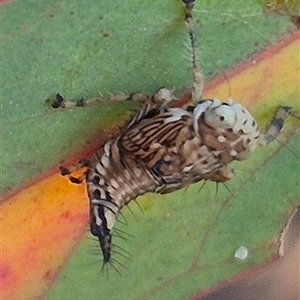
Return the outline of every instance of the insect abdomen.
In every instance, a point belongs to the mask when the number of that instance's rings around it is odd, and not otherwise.
[[[154,192],[156,188],[160,183],[152,173],[140,164],[132,156],[123,154],[117,145],[118,138],[109,142],[95,154],[88,167],[87,178],[87,189],[90,202],[90,228],[93,235],[98,237],[104,258],[104,262],[110,261],[111,239],[111,231],[115,223],[117,217],[121,209],[133,199],[147,192]]]

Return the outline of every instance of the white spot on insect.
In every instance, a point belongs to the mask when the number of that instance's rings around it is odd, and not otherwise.
[[[241,260],[245,260],[248,256],[249,252],[247,248],[247,247],[244,246],[240,246],[235,253],[235,258],[237,258]]]
[[[165,122],[166,123],[176,122],[176,121],[180,120],[182,116],[190,116],[190,115],[186,110],[179,108],[172,108],[174,109],[169,109],[169,110],[173,115],[173,116],[166,119]]]
[[[225,143],[226,142],[226,138],[223,136],[218,136],[217,140],[222,143]]]
[[[231,150],[230,153],[231,156],[237,156],[237,152],[235,150]]]
[[[170,102],[174,98],[170,90],[166,88],[163,88],[161,89],[155,94],[154,101],[159,101],[157,102],[164,100],[167,102]]]
[[[190,171],[193,167],[193,165],[189,165],[191,166],[187,166],[183,168],[183,171],[186,172]]]

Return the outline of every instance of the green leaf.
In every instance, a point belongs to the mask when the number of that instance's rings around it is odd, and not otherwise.
[[[100,1],[95,2],[71,1],[39,1],[15,2],[2,7],[1,55],[4,74],[2,80],[1,115],[2,151],[1,158],[2,172],[1,185],[2,193],[19,186],[57,165],[60,161],[86,149],[97,140],[104,130],[109,130],[123,123],[137,106],[133,103],[108,103],[99,107],[68,111],[53,110],[45,100],[58,91],[69,99],[94,98],[100,93],[137,92],[152,93],[162,86],[176,89],[191,85],[191,60],[181,1]],[[133,236],[123,235],[129,242],[114,237],[114,243],[130,252],[131,261],[115,253],[116,260],[125,265],[127,270],[114,261],[114,265],[123,275],[118,274],[112,269],[101,271],[102,258],[97,242],[88,238],[79,246],[48,295],[48,299],[181,299],[201,291],[250,267],[268,260],[277,250],[276,239],[289,213],[299,200],[298,159],[293,153],[298,153],[299,136],[292,133],[298,125],[292,124],[287,132],[287,148],[279,142],[259,150],[249,161],[234,164],[235,178],[227,185],[231,193],[224,187],[208,183],[201,190],[201,183],[165,196],[147,195],[138,200],[143,212],[133,203],[123,213],[128,227],[121,224],[122,215],[117,227]],[[196,8],[197,35],[201,56],[201,63],[207,80],[249,58],[253,53],[273,44],[294,29],[287,18],[263,15],[259,1],[197,1]],[[242,262],[234,258],[235,251],[244,244],[250,251],[250,257]],[[293,94],[284,100],[296,104],[297,96]],[[260,108],[265,111],[264,103]]]

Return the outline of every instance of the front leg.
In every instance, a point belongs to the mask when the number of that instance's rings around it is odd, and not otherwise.
[[[151,98],[150,96],[143,94],[137,94],[139,93],[131,94],[120,94],[112,96],[112,95],[105,96],[97,98],[89,99],[84,99],[76,101],[69,101],[64,98],[61,94],[57,93],[55,97],[55,99],[51,100],[51,106],[56,109],[57,108],[66,108],[71,109],[69,108],[84,107],[88,107],[100,105],[104,103],[109,103],[110,101],[117,102],[121,102],[127,100],[142,102],[146,102],[150,100]]]
[[[287,117],[291,115],[295,117],[300,119],[300,117],[296,115],[293,111],[291,107],[283,106],[279,107],[265,134],[261,134],[258,141],[258,144],[263,146],[268,144],[277,138],[282,129],[284,125],[284,123]]]
[[[59,108],[65,108],[70,109],[78,107],[87,107],[96,106],[100,105],[104,103],[114,102],[131,101],[139,102],[145,104],[149,103],[161,105],[163,104],[167,104],[171,102],[173,103],[179,100],[169,89],[162,87],[152,96],[140,93],[124,94],[111,95],[90,99],[83,99],[76,101],[69,101],[64,98],[61,94],[57,93],[54,99],[50,101],[52,107],[56,109]]]

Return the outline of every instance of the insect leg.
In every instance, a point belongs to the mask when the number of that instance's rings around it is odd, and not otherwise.
[[[270,125],[265,134],[261,134],[259,138],[258,143],[260,145],[265,145],[271,142],[275,139],[276,139],[282,129],[284,125],[285,120],[289,115],[293,115],[292,109],[293,108],[285,106],[281,106],[283,107],[279,107],[273,119],[270,124]]]
[[[142,102],[143,103],[148,101],[152,98],[151,97],[147,95],[139,93],[127,94],[110,95],[92,99],[84,99],[77,101],[71,101],[65,100],[63,96],[61,94],[57,93],[54,99],[50,101],[53,108],[69,108],[67,109],[78,107],[87,107],[96,106],[104,103],[108,103],[111,101],[117,102],[121,102],[127,100]]]
[[[195,103],[199,102],[202,98],[202,94],[204,82],[204,78],[200,68],[200,64],[199,53],[196,45],[196,41],[194,24],[192,15],[192,11],[194,6],[195,0],[182,0],[185,4],[185,18],[188,29],[192,49],[193,61],[193,84],[192,99],[193,103]]]

